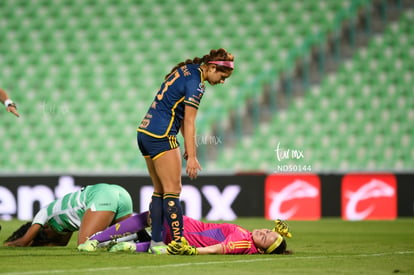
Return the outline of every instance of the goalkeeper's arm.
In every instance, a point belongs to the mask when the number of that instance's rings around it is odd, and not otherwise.
[[[201,247],[197,248],[198,253],[199,255],[212,254],[223,254],[224,252],[224,250],[222,244],[218,244],[214,245],[205,247]]]

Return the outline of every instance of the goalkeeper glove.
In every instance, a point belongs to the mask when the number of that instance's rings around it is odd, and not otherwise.
[[[168,244],[167,249],[168,254],[175,255],[183,255],[183,248],[181,244],[182,243],[175,242],[177,241],[173,241]]]
[[[198,253],[197,249],[189,244],[187,240],[183,237],[182,237],[180,242],[172,241],[169,245],[168,243],[167,251],[169,254],[174,255],[197,255]]]
[[[276,224],[274,229],[272,230],[282,235],[283,236],[290,238],[292,237],[292,235],[289,231],[289,227],[288,227],[287,223],[279,219],[275,220],[275,222]]]

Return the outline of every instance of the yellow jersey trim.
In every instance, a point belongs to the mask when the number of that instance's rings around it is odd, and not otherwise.
[[[200,76],[201,82],[204,82],[203,72],[199,66],[198,71],[200,72]]]
[[[188,101],[184,101],[185,104],[196,108],[197,110],[199,106],[200,105],[195,104],[194,102]]]

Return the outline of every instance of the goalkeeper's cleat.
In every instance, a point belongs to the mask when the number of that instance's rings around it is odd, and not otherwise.
[[[78,245],[77,250],[83,252],[91,252],[96,251],[99,243],[97,240],[88,240],[82,244]]]
[[[282,235],[283,236],[290,238],[292,237],[292,235],[289,231],[289,227],[286,222],[283,221],[279,219],[275,220],[275,222],[276,224],[273,230],[274,231]]]
[[[135,252],[136,250],[136,244],[133,242],[120,242],[118,243],[113,245],[109,250],[109,252],[119,252],[123,251],[130,252]]]
[[[167,248],[168,246],[163,242],[155,242],[151,240],[151,243],[149,248],[148,253],[155,254],[167,254]]]

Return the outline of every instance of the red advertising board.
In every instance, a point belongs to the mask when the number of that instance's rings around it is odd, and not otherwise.
[[[346,220],[389,220],[397,218],[397,184],[395,176],[392,174],[348,174],[343,177],[341,187],[342,218]]]
[[[268,176],[265,181],[265,219],[272,219],[295,220],[318,220],[321,216],[321,206],[320,202],[321,191],[320,180],[318,176],[313,174],[304,174],[273,174]]]

